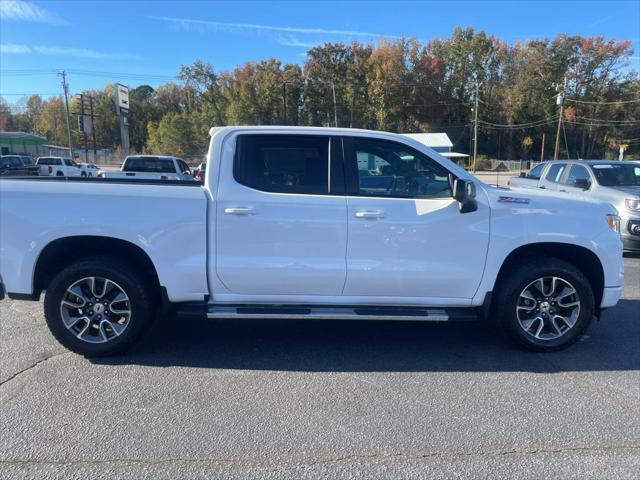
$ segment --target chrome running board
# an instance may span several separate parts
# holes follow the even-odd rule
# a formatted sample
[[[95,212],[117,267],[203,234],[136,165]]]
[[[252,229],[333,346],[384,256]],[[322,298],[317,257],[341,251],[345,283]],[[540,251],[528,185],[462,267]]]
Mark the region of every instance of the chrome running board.
[[[209,305],[206,317],[210,319],[233,318],[258,319],[304,319],[349,320],[394,320],[444,322],[452,320],[447,308],[416,308],[364,306],[344,307],[338,306],[334,307],[312,306],[257,305],[251,306],[227,305]],[[465,310],[465,320],[472,320],[465,309],[452,309],[456,310]]]

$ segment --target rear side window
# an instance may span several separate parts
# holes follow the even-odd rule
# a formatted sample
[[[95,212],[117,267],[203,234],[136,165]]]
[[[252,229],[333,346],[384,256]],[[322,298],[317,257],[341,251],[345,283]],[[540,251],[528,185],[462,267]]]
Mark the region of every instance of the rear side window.
[[[329,194],[329,137],[302,135],[239,135],[234,163],[234,177],[239,183],[262,191],[284,193],[315,194]]]
[[[62,160],[59,158],[52,158],[50,164],[53,165],[58,165],[58,166],[62,165]]]
[[[180,169],[181,173],[186,174],[187,174],[191,171],[187,163],[180,159],[177,159],[178,166]]]
[[[47,157],[42,157],[37,159],[37,165],[50,165],[50,163],[51,159]]]
[[[542,172],[543,169],[545,165],[543,164],[539,164],[531,169],[526,175],[526,179],[527,178],[538,180],[540,179]]]
[[[580,179],[581,180],[585,180],[589,181],[591,180],[588,172],[584,166],[580,165],[573,165],[570,171],[566,181],[564,183],[570,186],[574,185],[576,180]]]
[[[16,156],[6,156],[2,157],[2,168],[17,167],[22,167],[23,165],[21,160],[20,157]]]
[[[545,178],[548,181],[556,183],[560,182],[560,180],[563,174],[566,164],[555,164],[550,166],[550,167]]]
[[[122,171],[129,172],[138,172],[161,173],[175,173],[175,168],[172,159],[164,159],[156,157],[130,157],[125,160]]]

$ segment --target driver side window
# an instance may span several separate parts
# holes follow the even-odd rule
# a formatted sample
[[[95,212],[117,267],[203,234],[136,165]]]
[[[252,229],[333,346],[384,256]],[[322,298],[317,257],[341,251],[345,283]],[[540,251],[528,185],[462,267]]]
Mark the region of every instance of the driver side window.
[[[359,138],[353,138],[351,159],[352,165],[354,160],[357,165],[358,183],[358,194],[366,196],[381,196],[405,198],[446,198],[452,195],[449,182],[449,172],[439,164],[425,155],[399,143],[383,140]]]

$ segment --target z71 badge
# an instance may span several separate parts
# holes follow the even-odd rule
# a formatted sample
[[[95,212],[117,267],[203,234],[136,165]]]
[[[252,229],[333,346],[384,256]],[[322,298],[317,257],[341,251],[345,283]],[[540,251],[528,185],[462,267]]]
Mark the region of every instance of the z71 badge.
[[[519,197],[503,196],[499,196],[499,197],[498,201],[504,203],[528,204],[530,203],[530,199],[526,198]]]

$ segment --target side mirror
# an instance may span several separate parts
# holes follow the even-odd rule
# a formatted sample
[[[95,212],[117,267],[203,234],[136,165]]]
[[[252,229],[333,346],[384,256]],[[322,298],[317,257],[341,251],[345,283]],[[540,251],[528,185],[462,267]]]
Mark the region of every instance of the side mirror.
[[[520,172],[519,177],[522,178],[527,178],[527,172]]]
[[[582,190],[587,190],[591,187],[591,182],[587,179],[586,179],[579,178],[574,180],[574,187],[584,189]]]
[[[476,193],[476,187],[474,181],[459,179],[455,179],[453,185],[453,198],[460,203],[460,213],[469,213],[477,210]]]

